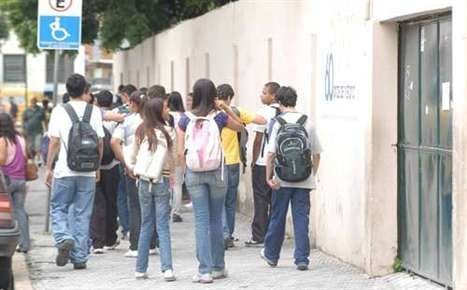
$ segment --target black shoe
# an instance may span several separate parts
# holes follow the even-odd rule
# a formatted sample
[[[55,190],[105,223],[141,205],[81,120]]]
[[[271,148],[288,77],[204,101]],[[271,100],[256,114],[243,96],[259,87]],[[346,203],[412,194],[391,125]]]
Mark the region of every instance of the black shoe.
[[[265,243],[256,241],[252,239],[250,240],[245,242],[245,246],[248,247],[252,247],[259,248],[264,246],[264,244]]]
[[[172,220],[174,223],[179,222],[183,222],[183,221],[182,217],[178,214],[176,214],[174,213],[172,217]]]
[[[305,271],[308,270],[308,264],[304,263],[298,263],[297,266],[297,270],[301,271]]]
[[[75,263],[73,264],[73,268],[76,270],[82,270],[87,268],[87,266],[86,262],[78,262],[80,263]]]
[[[58,254],[56,257],[56,265],[60,267],[64,266],[68,263],[70,254],[70,252],[74,247],[74,241],[70,239],[68,239],[64,241],[59,245],[58,246]]]
[[[235,247],[234,240],[231,238],[225,238],[224,241],[224,246],[227,251],[228,248],[232,248]]]

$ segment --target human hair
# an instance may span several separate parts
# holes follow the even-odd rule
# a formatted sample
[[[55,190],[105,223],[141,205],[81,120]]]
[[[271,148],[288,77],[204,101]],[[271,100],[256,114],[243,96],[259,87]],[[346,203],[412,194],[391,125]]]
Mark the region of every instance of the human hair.
[[[148,89],[147,87],[143,87],[139,88],[139,90],[140,91],[144,94],[147,95]]]
[[[276,97],[276,99],[279,104],[285,107],[296,107],[297,95],[296,90],[291,87],[282,86],[277,92]]]
[[[157,136],[155,132],[155,128],[161,131],[165,137],[168,148],[170,148],[174,145],[165,127],[165,121],[163,117],[164,104],[164,100],[160,98],[152,98],[147,101],[144,107],[143,120],[142,124],[140,124],[136,131],[136,135],[137,141],[140,145],[146,137],[149,144],[149,150],[153,152],[156,150],[158,142]]]
[[[90,87],[84,76],[83,76],[79,74],[73,74],[67,79],[66,84],[66,88],[69,95],[72,99],[74,98],[78,98],[87,93]]]
[[[217,95],[216,88],[214,84],[211,80],[207,79],[200,79],[193,85],[193,95],[192,112],[197,116],[207,116],[211,111],[215,110],[215,100]]]
[[[138,106],[139,112],[142,112],[143,107],[145,98],[144,99],[145,95],[140,91],[136,90],[131,94],[129,98],[129,102],[132,103],[136,104]]]
[[[155,98],[167,99],[167,96],[166,91],[164,87],[160,85],[152,85],[148,90],[147,94],[150,99]]]
[[[229,101],[230,100],[234,97],[234,91],[232,87],[228,84],[222,84],[217,87],[217,97],[221,100]]]
[[[185,112],[185,107],[184,109],[183,101],[182,97],[180,93],[176,91],[174,91],[169,95],[168,102],[168,106],[170,111],[175,112]]]
[[[118,87],[117,91],[118,91],[119,94],[123,89],[125,86],[126,85],[120,84]]]
[[[34,97],[30,100],[30,104],[35,105],[39,102],[38,101],[36,97]]]
[[[11,143],[16,144],[16,136],[20,133],[15,129],[15,125],[13,120],[11,116],[5,112],[1,112],[0,115],[0,125],[1,123],[0,130],[0,138],[6,138]]]
[[[123,93],[129,95],[127,96],[131,96],[132,93],[136,91],[137,91],[137,89],[134,85],[130,84],[125,86],[121,89],[120,93],[121,91],[122,95]]]
[[[98,107],[109,108],[112,106],[113,99],[113,95],[110,91],[106,90],[103,90],[95,95],[95,96],[97,100]]]
[[[70,95],[68,93],[64,93],[62,97],[62,103],[65,104],[69,102],[70,100]]]
[[[280,88],[280,85],[276,82],[269,82],[264,85],[268,90],[269,94],[276,96],[277,92]]]

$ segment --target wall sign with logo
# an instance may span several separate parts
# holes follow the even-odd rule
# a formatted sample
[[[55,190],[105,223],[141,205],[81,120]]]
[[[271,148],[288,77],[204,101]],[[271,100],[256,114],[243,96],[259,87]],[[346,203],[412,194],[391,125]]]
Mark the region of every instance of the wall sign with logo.
[[[355,100],[356,94],[356,89],[354,85],[346,84],[339,84],[334,80],[336,80],[335,75],[334,58],[333,53],[329,53],[326,57],[326,64],[324,80],[324,95],[326,101],[345,100]]]

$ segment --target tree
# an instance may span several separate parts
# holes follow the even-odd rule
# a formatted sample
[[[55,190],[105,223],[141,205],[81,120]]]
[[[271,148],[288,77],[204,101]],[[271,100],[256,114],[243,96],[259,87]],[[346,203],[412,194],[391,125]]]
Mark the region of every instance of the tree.
[[[9,33],[5,17],[4,15],[0,14],[0,40],[5,39],[7,39],[9,35]]]
[[[132,48],[147,38],[183,20],[199,16],[217,7],[237,0],[83,0],[83,9],[82,42],[86,44],[92,43],[99,37],[104,48],[115,51],[121,49],[121,45],[126,39]],[[37,16],[37,10],[38,0],[0,0],[0,9],[5,12],[9,22],[20,40],[20,45],[27,51],[33,53],[39,52],[36,44]]]

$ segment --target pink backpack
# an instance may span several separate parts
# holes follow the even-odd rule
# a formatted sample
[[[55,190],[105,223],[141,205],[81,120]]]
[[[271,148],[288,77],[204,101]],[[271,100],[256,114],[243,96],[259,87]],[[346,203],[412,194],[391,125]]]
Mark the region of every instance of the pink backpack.
[[[212,113],[205,117],[198,117],[191,113],[186,113],[186,115],[190,120],[185,131],[185,147],[187,152],[186,157],[186,164],[189,169],[195,172],[199,172],[212,171],[218,169],[223,163],[223,154],[219,128],[214,119],[217,113]]]

